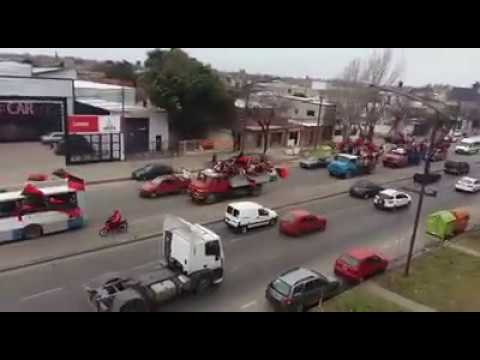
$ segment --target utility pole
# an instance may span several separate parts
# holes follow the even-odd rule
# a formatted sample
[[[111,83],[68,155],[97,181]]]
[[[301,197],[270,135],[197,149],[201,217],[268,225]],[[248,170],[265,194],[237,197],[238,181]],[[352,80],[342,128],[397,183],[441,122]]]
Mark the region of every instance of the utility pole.
[[[433,127],[428,149],[426,153],[425,165],[424,169],[423,178],[421,183],[421,187],[419,195],[419,200],[415,217],[413,230],[410,242],[409,251],[407,256],[407,260],[405,268],[405,276],[408,277],[409,276],[411,261],[413,254],[419,222],[422,210],[424,199],[426,186],[425,181],[429,178],[430,172],[431,159],[435,149],[435,143],[437,131],[440,126],[440,115],[437,111],[436,116],[437,116],[436,123]]]
[[[320,138],[320,129],[322,110],[323,102],[323,98],[324,97],[320,96],[320,100],[319,105],[317,120],[316,132],[314,148],[316,150],[318,147],[319,142]]]

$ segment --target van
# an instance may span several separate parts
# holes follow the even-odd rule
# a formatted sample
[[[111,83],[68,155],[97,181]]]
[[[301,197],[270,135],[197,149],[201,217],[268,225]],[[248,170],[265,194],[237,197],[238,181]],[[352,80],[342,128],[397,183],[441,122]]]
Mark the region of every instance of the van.
[[[457,154],[478,154],[480,150],[480,137],[478,136],[476,137],[472,137],[463,139],[460,143],[456,146],[455,151]]]
[[[236,202],[228,205],[225,215],[225,221],[228,226],[241,232],[245,233],[252,228],[270,225],[271,226],[275,225],[278,219],[278,214],[272,210],[264,207],[259,204],[252,202]]]

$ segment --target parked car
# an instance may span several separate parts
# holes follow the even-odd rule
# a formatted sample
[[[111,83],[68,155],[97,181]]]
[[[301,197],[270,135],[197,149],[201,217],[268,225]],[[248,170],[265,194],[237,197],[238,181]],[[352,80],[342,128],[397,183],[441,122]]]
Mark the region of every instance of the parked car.
[[[292,210],[284,216],[282,218],[280,221],[280,225],[279,230],[283,233],[290,236],[298,236],[318,231],[325,231],[327,223],[326,218],[311,213],[305,210]]]
[[[465,162],[447,161],[446,161],[444,165],[444,172],[448,174],[459,175],[467,175],[470,171],[470,167],[469,163]]]
[[[168,175],[172,175],[174,172],[172,167],[164,164],[149,164],[132,172],[132,179],[137,180],[143,181],[152,180],[159,176]]]
[[[59,142],[64,139],[64,133],[62,132],[52,132],[41,136],[41,143],[47,145],[55,144]]]
[[[283,273],[270,283],[266,290],[266,297],[276,310],[283,311],[291,311],[302,312],[309,308],[319,305],[320,301],[331,298],[337,294],[341,283],[336,279],[321,274],[313,270],[298,267]]]
[[[94,149],[88,140],[84,136],[78,135],[69,135],[69,140],[70,154],[74,156],[90,155],[94,153]],[[55,152],[56,155],[65,155],[66,152],[65,139],[63,139],[56,143]]]
[[[480,152],[480,136],[476,136],[474,137],[466,138],[462,139],[460,143],[455,147],[455,153],[460,154],[470,155],[477,154]]]
[[[191,180],[190,176],[186,174],[176,174],[172,175],[168,175],[160,176],[154,179],[143,184],[140,190],[140,197],[151,198],[169,194],[177,194],[182,192],[186,192],[190,184]]]
[[[329,164],[331,162],[331,158],[325,158],[309,157],[305,159],[300,161],[300,167],[304,169],[309,169],[326,168]]]
[[[372,198],[378,194],[380,192],[384,190],[384,188],[370,181],[366,180],[361,180],[357,182],[350,188],[350,195],[353,197],[361,198],[365,199]]]
[[[351,282],[360,282],[377,274],[382,273],[387,269],[389,262],[387,258],[374,251],[369,249],[360,248],[358,249],[354,249],[347,252],[337,259],[335,263],[334,270],[335,274]]]
[[[278,219],[278,214],[274,211],[254,202],[244,201],[246,202],[237,202],[229,204],[227,207],[224,220],[228,226],[245,234],[249,229],[268,225],[272,226],[276,224]]]
[[[480,180],[470,177],[463,177],[459,180],[458,180],[455,186],[456,191],[460,191],[474,193],[480,191]]]
[[[376,208],[384,210],[387,209],[396,209],[406,207],[410,205],[412,201],[412,197],[408,193],[399,191],[392,189],[388,189],[382,191],[375,196],[374,200],[374,204]]]

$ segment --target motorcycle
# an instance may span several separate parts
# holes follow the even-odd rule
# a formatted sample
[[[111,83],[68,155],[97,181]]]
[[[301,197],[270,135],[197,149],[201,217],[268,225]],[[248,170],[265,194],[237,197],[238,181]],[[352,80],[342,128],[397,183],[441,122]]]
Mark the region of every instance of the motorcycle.
[[[112,233],[126,233],[128,230],[128,224],[127,220],[122,220],[119,222],[111,222],[107,221],[99,232],[100,237],[105,237]]]

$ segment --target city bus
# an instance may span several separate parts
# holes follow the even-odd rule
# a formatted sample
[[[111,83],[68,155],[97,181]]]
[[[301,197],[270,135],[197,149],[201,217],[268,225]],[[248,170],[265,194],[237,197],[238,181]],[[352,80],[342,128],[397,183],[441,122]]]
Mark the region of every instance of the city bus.
[[[48,185],[36,186],[28,183],[23,189],[12,191],[5,191],[0,194],[0,243],[13,241],[33,239],[49,234],[80,228],[86,224],[85,193],[85,186],[83,180],[73,177],[69,177],[63,181]]]

